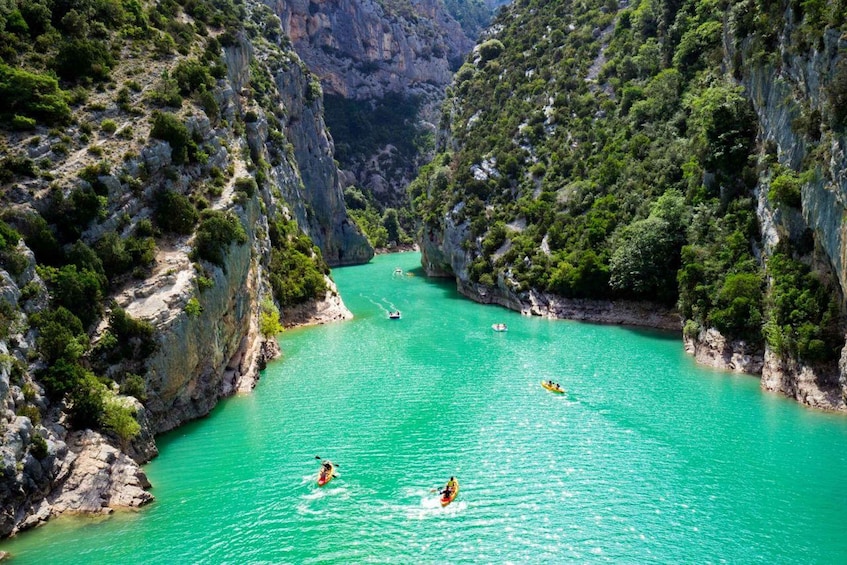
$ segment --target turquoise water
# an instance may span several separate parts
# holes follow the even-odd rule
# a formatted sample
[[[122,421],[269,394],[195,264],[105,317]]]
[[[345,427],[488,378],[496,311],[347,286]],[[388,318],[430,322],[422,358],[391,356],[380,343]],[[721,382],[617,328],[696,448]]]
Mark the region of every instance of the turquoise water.
[[[268,367],[254,393],[226,400],[208,417],[160,438],[161,455],[146,467],[158,501],[140,511],[122,512],[105,519],[62,518],[0,546],[16,555],[14,563],[419,563],[472,562],[847,563],[847,417],[812,411],[781,397],[760,392],[756,378],[704,370],[684,354],[678,337],[656,332],[524,317],[497,307],[477,305],[458,296],[452,282],[427,280],[417,269],[420,254],[379,255],[368,265],[334,270],[342,297],[357,317],[351,322],[287,331],[280,338],[286,357]],[[321,490],[316,487],[317,455],[338,462],[338,477]],[[462,486],[457,501],[442,509],[434,492],[453,474]],[[569,390],[564,397],[543,390],[539,382],[550,377]],[[491,323],[507,322],[509,332],[493,333]],[[402,320],[387,320],[388,310],[401,309]],[[395,266],[416,276],[394,276]]]

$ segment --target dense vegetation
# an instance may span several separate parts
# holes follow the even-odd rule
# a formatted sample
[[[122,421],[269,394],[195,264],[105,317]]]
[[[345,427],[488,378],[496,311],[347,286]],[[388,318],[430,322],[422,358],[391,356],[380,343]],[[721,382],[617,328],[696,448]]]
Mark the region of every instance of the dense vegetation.
[[[270,237],[272,245],[269,276],[275,297],[282,307],[292,306],[317,297],[322,297],[327,289],[324,275],[329,275],[329,269],[321,256],[320,251],[293,221],[276,220],[270,223]]]
[[[241,35],[260,41],[280,41],[279,19],[264,5],[247,6],[242,0],[0,0],[0,130],[4,130],[0,154],[0,267],[15,278],[30,267],[30,259],[18,244],[22,239],[33,253],[43,286],[34,280],[22,287],[19,306],[28,313],[28,328],[16,308],[0,297],[0,340],[35,329],[38,337],[28,359],[51,402],[64,401],[73,426],[107,429],[126,442],[139,432],[132,404],[116,396],[115,391],[146,401],[145,362],[157,349],[153,325],[133,318],[110,299],[135,280],[153,275],[162,239],[192,241],[196,291],[183,310],[191,317],[202,311],[203,291],[215,283],[208,270],[223,267],[229,246],[246,244],[247,234],[238,213],[249,205],[260,208],[258,185],[271,192],[267,163],[245,149],[240,154],[252,176],[235,179],[232,155],[224,136],[212,141],[202,136],[189,117],[205,114],[213,128],[230,128],[239,136],[256,113],[221,117],[219,81],[227,76],[222,51]],[[272,276],[275,296],[279,304],[291,305],[325,293],[326,264],[297,226],[277,217],[283,235],[273,241]],[[280,161],[289,149],[282,134],[272,78],[256,70],[253,75],[256,98],[268,111],[272,139],[277,142]],[[171,164],[154,173],[137,153],[144,145],[160,147],[165,142],[170,152]],[[272,303],[262,306],[262,332],[279,332],[279,309]],[[235,210],[220,211],[210,205],[231,185]],[[22,412],[36,421],[44,409],[28,393]],[[25,361],[13,359],[13,384],[24,385]],[[151,213],[131,216],[141,206]],[[126,207],[129,195],[138,206]],[[279,67],[286,59],[277,52]]]
[[[382,168],[388,179],[414,168],[416,159],[432,147],[432,137],[417,122],[417,115],[420,108],[420,99],[389,92],[383,99],[361,101],[328,94],[324,96],[325,120],[335,142],[335,156],[343,166],[358,173],[370,168],[366,160],[375,156],[391,145],[391,159],[383,157],[386,162],[390,162],[397,170]]]
[[[431,152],[434,144],[433,135],[418,122],[421,99],[389,92],[383,99],[361,101],[328,94],[324,96],[325,120],[335,142],[335,156],[341,168],[352,171],[358,178],[365,178],[376,169],[371,161],[376,161],[378,170],[388,184],[403,185],[407,176],[417,170],[420,161]],[[401,194],[389,189],[376,194],[369,192],[360,198],[361,189],[350,188],[345,198],[352,218],[367,236],[373,247],[385,247],[389,242],[408,243],[412,240],[407,234],[415,231],[407,200]],[[401,218],[398,237],[389,237],[382,224],[387,214],[389,218]]]
[[[784,344],[781,350],[808,360],[833,359],[840,345],[836,331],[837,294],[826,278],[808,270],[812,249],[794,249],[795,258],[773,259],[766,266],[753,255],[760,246],[753,191],[758,182],[770,180],[772,205],[798,209],[801,184],[812,178],[816,160],[808,160],[803,171],[790,170],[756,145],[757,122],[751,104],[735,76],[744,60],[767,61],[775,57],[775,41],[789,7],[800,24],[796,43],[816,46],[826,26],[844,27],[844,3],[743,1],[641,0],[619,10],[618,2],[581,0],[558,2],[518,0],[493,23],[498,32],[481,43],[456,75],[442,121],[450,139],[439,143],[439,153],[409,188],[415,211],[423,220],[421,238],[431,238],[445,228],[445,221],[467,225],[470,235],[465,247],[472,259],[468,274],[472,281],[491,286],[501,279],[514,292],[523,293],[531,288],[570,297],[621,298],[657,301],[677,306],[686,320],[686,332],[714,326],[730,337],[762,344],[765,324],[769,341]],[[795,125],[814,147],[822,126],[840,127],[838,116],[810,116]],[[729,74],[725,73],[724,29],[727,25],[739,48]],[[836,79],[829,88],[830,106],[838,105],[841,89]],[[828,328],[814,333],[809,327],[821,323]]]
[[[408,234],[413,231],[410,226],[414,226],[414,220],[407,205],[398,208],[386,207],[378,202],[373,195],[353,187],[348,187],[344,192],[345,202],[348,213],[364,233],[373,247],[378,248],[384,248],[394,244],[407,245],[413,243],[413,238]]]

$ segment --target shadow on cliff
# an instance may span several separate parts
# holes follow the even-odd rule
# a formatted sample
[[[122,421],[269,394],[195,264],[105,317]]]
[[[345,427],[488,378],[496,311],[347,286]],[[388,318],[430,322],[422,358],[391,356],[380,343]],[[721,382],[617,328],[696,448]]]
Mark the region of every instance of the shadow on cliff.
[[[468,301],[469,299],[461,295],[457,289],[454,277],[433,277],[427,276],[425,269],[422,267],[417,267],[407,270],[407,273],[420,278],[426,284],[433,286],[442,290],[444,299]]]

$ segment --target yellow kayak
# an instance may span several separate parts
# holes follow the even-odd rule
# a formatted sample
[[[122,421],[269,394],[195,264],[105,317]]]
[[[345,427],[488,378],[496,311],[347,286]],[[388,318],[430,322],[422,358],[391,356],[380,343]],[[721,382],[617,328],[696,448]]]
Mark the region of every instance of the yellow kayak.
[[[552,392],[562,394],[566,392],[565,390],[556,384],[553,384],[549,381],[542,381],[541,384],[544,388]]]
[[[448,492],[446,489],[450,484],[449,480],[444,490],[440,499],[442,507],[446,506],[454,500],[458,494],[459,490],[459,483],[457,479],[453,479],[453,488]]]
[[[318,477],[317,484],[319,487],[323,486],[332,480],[334,473],[335,467],[332,463],[328,462],[329,466],[329,470],[326,472],[322,466]]]

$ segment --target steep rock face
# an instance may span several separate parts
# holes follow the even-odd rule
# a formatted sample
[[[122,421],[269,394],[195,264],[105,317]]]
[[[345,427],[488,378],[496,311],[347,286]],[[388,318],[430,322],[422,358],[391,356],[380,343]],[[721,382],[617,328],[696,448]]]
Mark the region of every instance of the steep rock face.
[[[403,92],[407,94],[433,94],[452,80],[451,63],[455,66],[473,45],[439,0],[421,0],[409,3],[410,11],[389,12],[380,2],[373,0],[296,0],[289,2],[275,2],[270,4],[282,21],[283,28],[307,66],[320,77],[326,91],[350,98],[364,99],[381,98],[388,92]]]
[[[217,264],[191,255],[197,237],[169,234],[156,241],[156,262],[142,278],[123,281],[115,291],[114,300],[131,318],[151,324],[155,350],[131,368],[142,377],[144,404],[134,404],[141,431],[132,441],[121,441],[113,432],[71,431],[60,402],[48,402],[27,360],[36,349],[35,332],[17,333],[0,340],[0,538],[64,512],[109,512],[111,508],[142,505],[153,499],[146,490],[150,485],[138,465],[156,456],[155,435],[208,413],[222,397],[251,389],[266,361],[280,354],[276,339],[263,337],[258,329],[262,301],[273,295],[268,275],[272,248],[268,218],[296,221],[332,265],[365,262],[374,254],[366,240],[347,219],[330,140],[321,118],[320,94],[296,55],[258,37],[249,43],[243,35],[223,51],[227,77],[217,81],[213,93],[221,117],[220,121],[192,104],[178,115],[205,156],[203,161],[178,166],[169,142],[147,138],[150,116],[131,122],[145,141],[124,147],[121,173],[102,174],[96,179],[108,192],[104,214],[84,230],[80,238],[91,246],[107,232],[131,233],[138,222],[152,218],[156,192],[163,189],[187,195],[208,180],[209,168],[228,172],[216,193],[206,193],[205,206],[234,218],[244,231],[246,238],[223,246]],[[47,289],[36,273],[34,255],[21,242],[19,251],[30,263],[14,277],[0,267],[0,297],[22,313],[18,327],[27,329],[25,314],[48,307]],[[324,301],[314,300],[287,315],[298,320],[323,315],[327,321],[351,316],[338,295],[331,290]],[[268,115],[252,94],[261,72],[274,77],[277,89],[263,94],[272,98],[277,135],[269,136]],[[35,179],[5,196],[23,210],[39,208],[43,180]],[[88,182],[76,178],[86,159],[74,155],[72,159],[58,159],[55,178],[80,186]],[[265,176],[251,195],[239,190],[236,181],[250,176],[259,166]],[[118,362],[105,369],[103,376],[121,378],[129,369]],[[105,321],[92,334],[94,344],[104,336]],[[162,69],[151,69],[151,83]],[[130,191],[127,179],[138,179]]]
[[[181,423],[207,414],[222,396],[228,396],[238,389],[240,377],[256,371],[249,363],[243,364],[244,354],[258,337],[249,333],[251,320],[256,303],[256,267],[251,260],[251,245],[232,245],[227,255],[224,268],[215,268],[213,274],[214,285],[203,293],[203,309],[198,315],[190,315],[181,310],[171,313],[172,317],[160,326],[157,352],[147,362],[147,387],[153,393],[146,406],[152,413],[153,430],[157,433],[171,429]],[[138,317],[143,314],[150,296],[127,305],[127,312]],[[192,296],[193,287],[185,286],[186,294],[175,295],[175,305],[185,305]],[[247,217],[255,222],[255,214]]]
[[[369,261],[373,256],[373,251],[366,239],[347,216],[338,170],[333,159],[333,145],[324,125],[321,99],[318,85],[314,84],[299,66],[293,66],[286,71],[276,71],[275,80],[287,112],[286,134],[294,149],[293,154],[296,167],[300,171],[301,182],[278,182],[287,201],[299,203],[294,209],[299,223],[321,249],[325,259],[330,266],[357,264]],[[286,170],[290,164],[284,163],[276,170],[277,178],[291,178],[291,170]]]
[[[473,41],[446,9],[443,0],[415,0],[405,5],[369,0],[296,0],[288,3],[277,0],[269,3],[281,19],[283,28],[291,38],[294,47],[312,72],[318,76],[326,93],[373,104],[392,92],[417,100],[418,110],[405,126],[406,130],[396,134],[411,137],[423,130],[433,131],[445,89],[466,53],[473,47]],[[388,143],[384,146],[369,148],[370,154],[353,158],[353,162],[344,162],[348,170],[346,185],[356,184],[367,189],[386,205],[399,206],[405,199],[405,187],[413,177],[422,156],[407,155]],[[357,139],[343,139],[346,144],[356,145]]]
[[[458,281],[468,281],[467,266],[470,262],[470,257],[467,251],[462,246],[463,242],[468,238],[469,230],[468,222],[456,224],[451,214],[443,219],[443,229],[428,228],[421,236],[418,243],[422,254],[421,261],[427,275],[435,277],[456,277]]]
[[[781,39],[780,52],[785,53],[779,67],[754,61],[746,63],[742,81],[746,88],[759,119],[761,139],[776,145],[779,162],[798,170],[811,151],[807,140],[795,125],[797,119],[812,111],[827,113],[825,88],[835,74],[838,63],[847,48],[847,40],[834,30],[824,32],[820,49],[804,53],[789,48],[794,25],[788,13],[789,23]],[[818,246],[819,269],[832,274],[837,279],[842,297],[847,286],[847,233],[844,222],[847,210],[847,138],[829,129],[819,142],[830,156],[824,166],[819,167],[814,179],[801,187],[802,217],[795,212],[772,208],[765,196],[768,186],[766,182],[760,184],[758,212],[766,255],[773,251],[782,239],[795,244],[810,229]],[[812,366],[788,359],[781,359],[766,346],[761,371],[763,388],[778,391],[814,407],[839,410],[844,410],[847,397],[847,374],[844,370],[846,350],[842,352],[841,369],[833,365]]]
[[[764,363],[763,355],[760,348],[741,341],[734,341],[728,340],[717,330],[712,328],[700,332],[695,336],[684,336],[685,351],[694,356],[698,363],[721,369],[754,374],[761,374]]]

